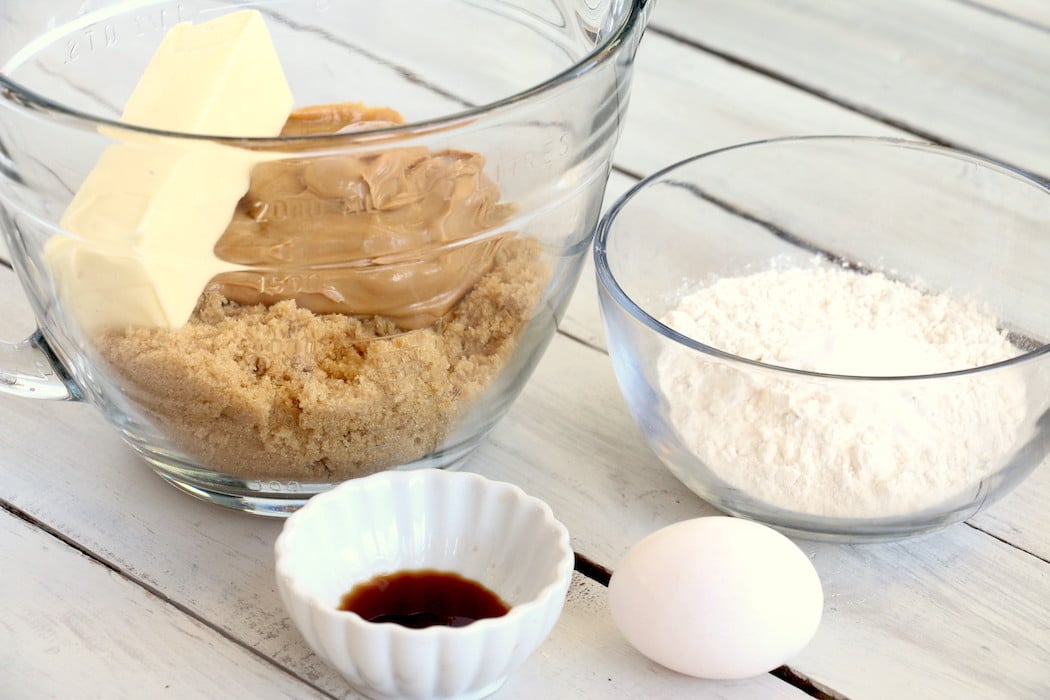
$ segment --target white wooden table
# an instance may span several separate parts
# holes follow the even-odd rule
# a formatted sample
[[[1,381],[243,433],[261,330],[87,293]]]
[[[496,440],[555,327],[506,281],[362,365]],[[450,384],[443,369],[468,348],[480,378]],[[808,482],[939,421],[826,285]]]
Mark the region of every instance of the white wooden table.
[[[608,616],[602,579],[634,542],[663,524],[715,512],[673,479],[644,446],[621,401],[606,354],[589,268],[556,339],[518,403],[464,468],[518,484],[548,501],[572,532],[574,549],[594,567],[576,576],[565,611],[549,639],[499,693],[500,698],[841,698],[1050,698],[1050,466],[1044,464],[1013,494],[974,520],[926,538],[891,544],[852,546],[800,542],[821,575],[827,597],[823,621],[812,643],[787,666],[762,677],[728,684],[676,675],[649,662],[625,645]],[[88,406],[0,399],[0,698],[77,698],[356,697],[306,646],[281,608],[274,586],[272,545],[282,523],[226,511],[188,498],[161,482]],[[972,150],[1050,177],[1050,0],[659,0],[640,51],[630,115],[618,152],[608,202],[641,175],[689,154],[771,136],[824,133],[909,135]],[[0,337],[14,340],[32,331],[33,322],[12,271],[0,268]]]

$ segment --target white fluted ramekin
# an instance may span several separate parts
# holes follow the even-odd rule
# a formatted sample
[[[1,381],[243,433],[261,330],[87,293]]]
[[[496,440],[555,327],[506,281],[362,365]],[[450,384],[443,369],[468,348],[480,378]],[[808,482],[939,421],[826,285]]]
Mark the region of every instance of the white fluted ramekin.
[[[507,678],[548,636],[562,610],[575,561],[565,526],[555,519],[548,505],[510,484],[493,481],[472,473],[426,469],[385,472],[348,482],[313,498],[287,521],[275,545],[277,585],[285,607],[310,647],[360,692],[372,698],[480,698],[495,692]],[[451,571],[483,584],[511,607],[503,617],[478,620],[467,626],[412,629],[392,623],[370,623],[354,613],[339,610],[340,599],[355,585],[378,575],[420,569]]]

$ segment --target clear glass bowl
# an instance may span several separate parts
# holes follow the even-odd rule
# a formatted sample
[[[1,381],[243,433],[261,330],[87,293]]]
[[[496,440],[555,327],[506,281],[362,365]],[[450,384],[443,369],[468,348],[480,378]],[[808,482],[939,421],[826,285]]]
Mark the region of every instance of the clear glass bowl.
[[[937,529],[968,518],[1019,484],[1050,452],[1050,294],[1045,270],[1050,262],[1050,193],[1044,183],[1014,169],[968,154],[908,141],[852,137],[809,137],[767,141],[729,148],[682,161],[642,181],[611,208],[599,227],[594,247],[600,302],[615,373],[630,410],[649,445],[677,478],[707,501],[726,512],[759,520],[799,536],[859,541],[900,538]],[[969,304],[992,323],[991,337],[1011,343],[1010,359],[966,367],[923,364],[925,348],[898,336],[837,329],[834,337],[802,326],[814,317],[813,306],[797,307],[780,327],[764,317],[783,304],[770,297],[750,307],[733,306],[725,290],[690,308],[682,299],[725,278],[819,267],[875,282],[878,278]],[[958,316],[953,311],[911,319],[903,332],[959,334]],[[797,287],[768,288],[753,280],[736,285],[745,294],[795,297]],[[721,304],[751,312],[694,325],[692,320]],[[719,347],[714,335],[737,348],[751,347],[775,357]],[[872,304],[872,315],[895,313],[880,300]],[[977,342],[964,337],[951,347]]]
[[[41,330],[25,344],[0,344],[4,392],[41,397],[82,398],[93,403],[163,478],[192,495],[239,509],[281,516],[341,480],[392,468],[448,467],[464,458],[509,408],[556,330],[593,234],[628,97],[633,56],[648,17],[649,2],[415,0],[363,1],[276,0],[260,4],[209,0],[118,2],[65,0],[11,3],[0,31],[0,226]],[[196,23],[254,7],[264,19],[297,107],[352,102],[398,111],[375,111],[336,133],[313,133],[308,112],[297,128],[270,139],[234,133],[206,137],[121,124],[122,109],[162,37],[179,22]],[[104,155],[142,164],[154,162],[162,148],[185,159],[220,152],[226,155],[180,198],[191,215],[232,181],[219,173],[251,162],[251,189],[239,200],[233,221],[213,249],[160,256],[95,238],[135,239],[102,215],[72,231],[63,223],[77,192]],[[189,324],[161,329],[132,321],[144,294],[125,282],[122,270],[168,266],[174,279],[196,280],[203,292]],[[116,298],[129,315],[102,324],[93,309]],[[268,194],[275,167],[294,187]],[[322,118],[343,113],[322,108]]]

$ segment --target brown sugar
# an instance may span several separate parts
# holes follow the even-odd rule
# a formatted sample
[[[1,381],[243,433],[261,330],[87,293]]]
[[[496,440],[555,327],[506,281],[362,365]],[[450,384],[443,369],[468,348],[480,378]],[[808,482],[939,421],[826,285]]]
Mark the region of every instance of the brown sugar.
[[[97,340],[99,351],[122,382],[123,389],[169,437],[174,446],[201,464],[241,478],[333,482],[419,459],[439,447],[465,413],[504,368],[550,277],[539,242],[530,238],[504,238],[491,268],[438,324],[405,332],[388,318],[315,313],[287,299],[271,306],[236,304],[215,291],[205,292],[190,323],[177,330],[132,328],[104,332]]]

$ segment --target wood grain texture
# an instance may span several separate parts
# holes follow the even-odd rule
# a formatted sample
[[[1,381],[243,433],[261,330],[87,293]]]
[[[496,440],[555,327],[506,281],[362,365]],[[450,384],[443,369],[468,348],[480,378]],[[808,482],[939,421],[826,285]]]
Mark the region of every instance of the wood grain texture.
[[[1044,116],[1050,112],[1050,43],[1044,30],[954,0],[869,0],[829,3],[818,0],[721,2],[717,0],[665,0],[654,11],[654,27],[690,38],[700,45],[766,71],[851,107],[970,150],[988,154],[1045,176],[1050,175],[1050,133]]]

